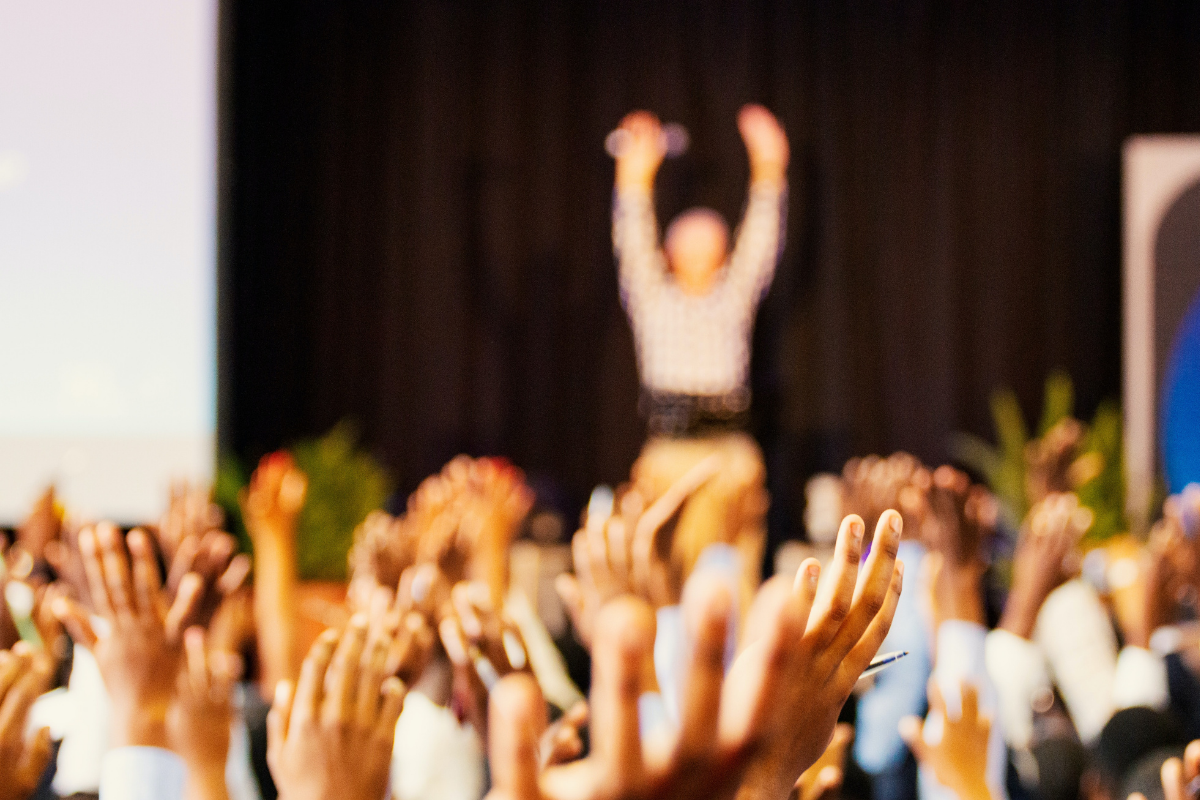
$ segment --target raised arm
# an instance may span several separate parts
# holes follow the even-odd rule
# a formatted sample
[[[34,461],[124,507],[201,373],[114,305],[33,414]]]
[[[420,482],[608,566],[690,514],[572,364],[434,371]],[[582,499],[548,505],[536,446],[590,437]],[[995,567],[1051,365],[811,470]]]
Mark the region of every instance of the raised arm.
[[[739,130],[747,149],[750,163],[750,184],[748,204],[732,252],[727,280],[751,302],[756,303],[769,287],[783,245],[786,208],[787,167],[789,159],[789,147],[786,135],[776,118],[764,106],[749,104],[741,109],[738,119]]]
[[[623,302],[629,307],[664,280],[665,259],[658,245],[658,234],[653,203],[653,189],[655,176],[665,154],[665,146],[659,121],[654,115],[644,111],[635,111],[626,116],[621,123],[622,138],[616,159],[615,183],[613,205],[613,241]]]

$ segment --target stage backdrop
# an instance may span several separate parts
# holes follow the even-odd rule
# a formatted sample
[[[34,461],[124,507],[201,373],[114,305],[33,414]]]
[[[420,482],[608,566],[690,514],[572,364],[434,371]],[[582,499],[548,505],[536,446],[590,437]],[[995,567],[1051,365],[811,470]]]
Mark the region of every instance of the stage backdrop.
[[[777,112],[790,133],[794,153],[787,249],[756,330],[753,374],[755,430],[768,452],[775,538],[798,529],[797,500],[804,476],[857,453],[905,448],[929,460],[942,459],[955,429],[990,435],[987,399],[993,388],[1012,385],[1032,417],[1048,370],[1062,366],[1074,376],[1082,412],[1120,393],[1120,146],[1129,133],[1200,130],[1200,5],[1150,0],[1103,3],[761,2],[293,2],[229,2],[228,163],[221,432],[224,444],[249,457],[352,416],[407,490],[456,451],[506,454],[531,472],[555,478],[570,496],[625,474],[641,443],[634,352],[617,293],[608,233],[612,164],[601,144],[626,111],[643,106],[690,129],[693,150],[661,171],[659,219],[704,203],[737,220],[748,174],[733,118],[742,102],[761,101]]]

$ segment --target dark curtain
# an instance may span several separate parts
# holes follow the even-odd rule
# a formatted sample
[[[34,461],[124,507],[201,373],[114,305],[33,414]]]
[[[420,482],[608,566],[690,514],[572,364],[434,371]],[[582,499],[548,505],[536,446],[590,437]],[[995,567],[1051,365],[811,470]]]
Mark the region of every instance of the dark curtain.
[[[733,118],[742,103],[758,100],[776,111],[793,146],[788,242],[774,286],[761,309],[753,346],[754,431],[768,454],[775,538],[797,533],[803,479],[854,454],[905,449],[934,462],[946,457],[952,431],[991,432],[987,397],[996,387],[1012,386],[1032,418],[1048,371],[1059,366],[1074,376],[1081,413],[1120,391],[1120,147],[1129,133],[1200,130],[1200,4],[1144,0],[1120,2],[643,2],[259,2],[228,0],[228,59],[221,441],[246,459],[351,417],[406,491],[456,452],[504,454],[578,503],[593,484],[625,476],[643,437],[632,339],[618,300],[609,236],[612,165],[601,143],[625,112],[642,106],[689,127],[693,147],[661,171],[657,198],[660,223],[692,205],[710,205],[735,223],[744,201],[748,168]]]

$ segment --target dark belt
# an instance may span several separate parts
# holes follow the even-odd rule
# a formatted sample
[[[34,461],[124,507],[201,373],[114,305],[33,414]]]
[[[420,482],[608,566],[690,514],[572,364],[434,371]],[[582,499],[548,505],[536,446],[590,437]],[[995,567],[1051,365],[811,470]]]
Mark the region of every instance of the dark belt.
[[[640,411],[646,419],[648,433],[653,436],[663,436],[675,438],[696,437],[745,430],[749,421],[750,391],[744,388],[720,395],[694,395],[655,391],[643,389],[639,403]]]

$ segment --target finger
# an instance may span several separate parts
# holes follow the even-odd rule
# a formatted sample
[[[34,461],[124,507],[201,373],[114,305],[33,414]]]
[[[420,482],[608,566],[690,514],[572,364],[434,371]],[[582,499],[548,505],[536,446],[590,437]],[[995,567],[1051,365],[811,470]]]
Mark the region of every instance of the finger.
[[[572,575],[565,572],[555,577],[555,588],[567,611],[575,630],[582,635],[581,627],[583,598],[578,579]]]
[[[29,659],[28,655],[6,651],[0,651],[0,704],[28,665]]]
[[[974,684],[967,682],[963,682],[961,689],[961,719],[963,723],[973,725],[978,721],[979,713],[979,702],[978,689]]]
[[[137,606],[136,613],[141,616],[155,615],[158,610],[158,598],[161,587],[159,578],[158,565],[145,532],[140,529],[135,529],[128,535],[127,540],[132,559],[132,579]]]
[[[21,736],[29,710],[34,702],[47,689],[50,678],[50,668],[48,659],[26,657],[20,660],[23,673],[12,684],[0,704],[0,732],[10,732],[14,736]]]
[[[1183,773],[1183,766],[1180,758],[1169,758],[1161,765],[1161,779],[1165,800],[1188,800]]]
[[[494,788],[507,800],[538,800],[538,741],[545,724],[545,705],[536,682],[528,675],[514,674],[502,679],[491,694],[489,701],[489,754]]]
[[[455,667],[464,668],[469,662],[466,641],[456,618],[451,615],[442,620],[438,627],[439,636],[448,658]]]
[[[586,550],[586,558],[590,571],[590,576],[596,586],[603,590],[608,590],[612,583],[612,578],[608,558],[608,549],[604,522],[589,521],[582,532]]]
[[[794,606],[803,626],[802,630],[807,630],[812,608],[816,598],[820,583],[821,566],[819,560],[815,558],[807,558],[801,565],[797,572],[790,601]]]
[[[233,557],[228,567],[217,582],[216,586],[221,596],[228,596],[234,593],[244,584],[252,569],[252,562],[249,556],[243,553]]]
[[[380,637],[370,643],[363,657],[364,663],[357,692],[357,703],[356,716],[362,728],[372,727],[376,720],[381,698],[381,688],[386,675],[386,667],[389,639]]]
[[[894,510],[887,510],[881,515],[877,525],[871,551],[866,561],[864,573],[860,574],[851,610],[829,649],[831,658],[841,661],[858,642],[887,602],[889,591],[894,581],[894,573],[903,525],[901,515]]]
[[[192,571],[199,548],[199,537],[192,535],[187,535],[180,541],[170,567],[167,580],[167,588],[173,593],[177,591],[181,580],[188,573]]]
[[[335,629],[329,629],[322,633],[314,643],[302,665],[299,678],[294,691],[289,728],[299,723],[317,719],[323,696],[323,688],[327,671],[339,638],[339,632]]]
[[[626,787],[640,787],[643,766],[638,721],[638,701],[643,670],[652,650],[654,633],[654,616],[647,603],[624,595],[607,604],[597,618],[591,706],[593,717],[591,744],[604,782],[612,782],[607,788],[612,796],[618,796]]]
[[[78,541],[93,608],[99,616],[112,620],[115,615],[110,599],[94,527],[86,527],[79,532]]]
[[[391,749],[392,744],[398,719],[402,711],[407,689],[404,683],[398,677],[390,676],[383,683],[379,691],[383,697],[379,712],[378,725],[380,732],[388,738],[389,744],[388,749]]]
[[[575,573],[582,587],[590,589],[596,585],[592,574],[586,534],[581,530],[572,537],[571,547]]]
[[[19,769],[25,780],[26,785],[33,785],[44,774],[49,762],[52,751],[51,733],[49,727],[42,727],[28,740]]]
[[[196,625],[186,630],[183,637],[186,660],[186,667],[189,685],[193,696],[197,698],[204,698],[209,695],[210,683],[210,677],[205,648],[204,630]]]
[[[908,716],[900,720],[898,730],[901,737],[919,763],[925,762],[929,756],[923,737],[923,722],[920,717]]]
[[[293,709],[294,687],[290,681],[282,680],[276,685],[273,703],[268,713],[266,722],[268,746],[268,760],[273,764],[278,763],[278,755],[287,739],[289,724]],[[272,772],[276,774],[277,779],[281,777],[272,767]]]
[[[203,580],[196,572],[189,572],[181,580],[178,591],[172,604],[165,616],[164,627],[169,641],[177,642],[186,624],[195,617],[201,601],[204,584]]]
[[[685,587],[683,602],[685,618],[692,643],[685,680],[678,754],[682,764],[701,764],[709,761],[717,738],[717,725],[724,670],[726,636],[732,603],[728,587],[716,576],[696,573]]]
[[[864,534],[864,524],[857,515],[851,514],[844,518],[839,531],[832,560],[826,580],[819,588],[815,602],[815,626],[812,632],[817,646],[822,647],[831,642],[849,613],[855,591]]]
[[[110,602],[117,618],[133,618],[135,611],[133,604],[133,591],[129,561],[124,549],[123,538],[117,528],[112,523],[102,523],[95,528]]]
[[[839,668],[843,678],[855,682],[877,653],[887,635],[894,618],[903,587],[904,563],[897,561],[890,588],[883,607],[854,646],[842,661]]]
[[[60,595],[54,598],[51,605],[51,611],[56,619],[61,623],[75,642],[90,650],[94,649],[97,642],[97,637],[93,629],[89,615],[78,603]]]
[[[472,641],[477,642],[484,638],[484,626],[480,616],[477,612],[477,608],[483,605],[483,598],[478,595],[481,587],[485,596],[487,591],[486,586],[474,583],[460,582],[454,586],[451,592],[451,601],[460,623],[463,633]]]
[[[321,717],[326,723],[352,719],[356,709],[355,694],[358,684],[360,661],[366,637],[366,617],[360,613],[355,615],[342,635],[325,676],[323,703],[321,709]]]
[[[1183,758],[1184,772],[1185,779],[1190,782],[1200,776],[1200,740],[1194,740],[1188,744],[1185,749]]]
[[[630,556],[629,549],[630,539],[625,522],[619,517],[611,517],[605,527],[604,534],[609,563],[613,579],[623,588],[629,585],[630,575]]]

